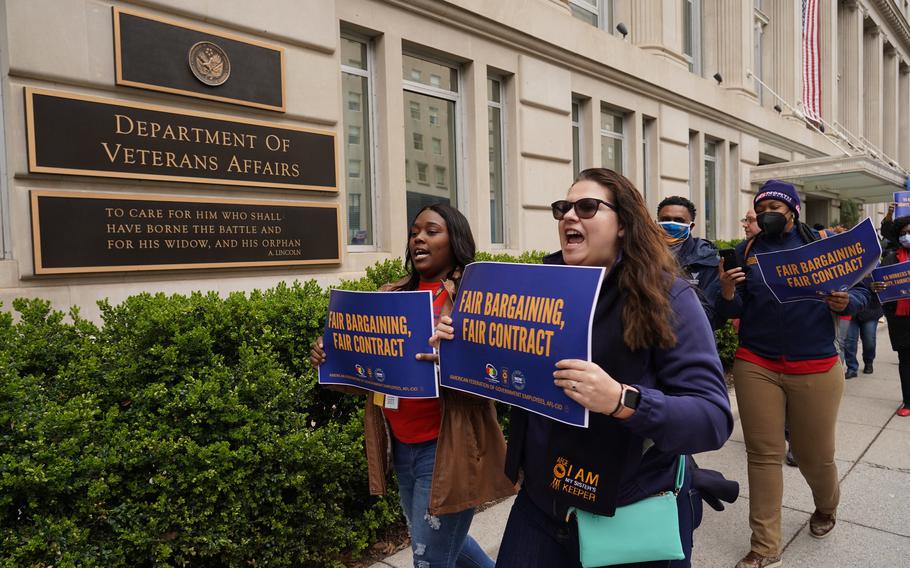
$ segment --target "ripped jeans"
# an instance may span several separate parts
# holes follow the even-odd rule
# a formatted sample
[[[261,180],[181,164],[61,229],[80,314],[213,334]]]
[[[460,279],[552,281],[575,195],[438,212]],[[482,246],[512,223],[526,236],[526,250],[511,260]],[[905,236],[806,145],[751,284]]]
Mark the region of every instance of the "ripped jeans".
[[[393,438],[393,451],[394,467],[398,480],[401,505],[408,523],[415,568],[493,568],[494,563],[468,533],[474,513],[473,509],[451,514],[436,516],[429,514],[428,508],[432,476],[435,462],[436,440],[415,444],[402,443]]]

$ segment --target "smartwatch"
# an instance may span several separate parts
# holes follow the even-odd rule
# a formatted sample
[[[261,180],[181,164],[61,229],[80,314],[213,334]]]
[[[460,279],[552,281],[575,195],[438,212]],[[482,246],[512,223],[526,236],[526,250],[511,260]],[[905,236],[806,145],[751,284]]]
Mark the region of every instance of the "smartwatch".
[[[620,402],[623,407],[634,410],[638,408],[641,396],[640,392],[631,388],[624,386],[620,399]]]

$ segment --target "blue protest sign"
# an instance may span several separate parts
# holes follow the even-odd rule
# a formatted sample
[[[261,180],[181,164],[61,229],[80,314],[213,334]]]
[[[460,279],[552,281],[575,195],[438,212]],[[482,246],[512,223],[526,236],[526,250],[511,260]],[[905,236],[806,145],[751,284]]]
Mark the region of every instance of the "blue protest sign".
[[[910,299],[910,261],[877,268],[872,271],[871,275],[873,282],[882,282],[886,284],[885,289],[877,294],[880,302],[885,303],[905,299]]]
[[[319,367],[319,384],[334,384],[360,387],[374,392],[406,398],[433,398],[439,396],[435,365],[429,362],[416,360],[414,355],[433,351],[427,342],[433,332],[433,315],[430,291],[378,292],[363,292],[331,290],[326,328],[323,338],[326,361]]]
[[[900,217],[910,215],[910,191],[902,191],[900,192],[894,192],[893,197],[894,197],[895,209],[891,218],[896,219]],[[910,188],[910,178],[908,178],[908,188]]]
[[[878,265],[881,249],[876,231],[868,217],[851,230],[792,249],[756,254],[757,265],[764,281],[778,301],[782,303],[803,300],[824,301],[824,296],[834,291],[845,291],[858,283]]]
[[[590,339],[594,308],[604,274],[604,268],[478,262],[467,267],[461,281],[452,316],[456,339],[442,342],[440,349],[441,385],[507,403],[572,425],[588,427],[588,411],[553,384],[556,361],[564,359],[591,360]]]

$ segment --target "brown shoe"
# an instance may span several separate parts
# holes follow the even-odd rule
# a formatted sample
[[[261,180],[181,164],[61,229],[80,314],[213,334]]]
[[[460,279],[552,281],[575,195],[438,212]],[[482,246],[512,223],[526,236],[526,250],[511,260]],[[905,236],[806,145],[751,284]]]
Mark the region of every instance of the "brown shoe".
[[[836,523],[835,514],[823,514],[816,510],[810,518],[810,535],[815,538],[820,539],[826,538],[833,529]]]
[[[769,557],[763,556],[751,550],[747,555],[736,564],[735,568],[776,568],[782,566],[781,556],[773,556]]]

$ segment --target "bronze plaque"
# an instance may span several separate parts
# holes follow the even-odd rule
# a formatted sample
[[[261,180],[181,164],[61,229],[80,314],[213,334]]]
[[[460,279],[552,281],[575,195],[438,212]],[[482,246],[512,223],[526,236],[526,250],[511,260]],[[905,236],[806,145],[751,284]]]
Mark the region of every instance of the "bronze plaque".
[[[85,193],[37,190],[30,192],[35,275],[184,269],[197,268],[332,264],[340,262],[339,210],[337,205],[261,200],[249,201]]]
[[[154,16],[123,9],[115,6],[113,12],[115,51],[116,83],[121,85],[190,96],[283,112],[285,111],[284,86],[284,52],[282,48],[245,38]]]
[[[334,133],[273,123],[129,102],[27,87],[25,91],[30,172],[296,189],[337,192],[337,160]]]

